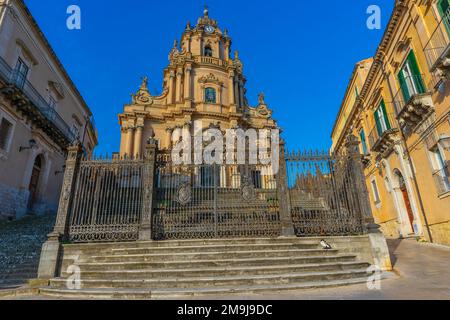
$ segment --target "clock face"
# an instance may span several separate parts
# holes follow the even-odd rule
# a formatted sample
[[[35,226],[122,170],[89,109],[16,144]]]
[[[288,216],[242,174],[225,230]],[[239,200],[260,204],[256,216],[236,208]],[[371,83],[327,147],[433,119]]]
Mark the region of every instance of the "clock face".
[[[216,29],[212,26],[209,25],[205,26],[205,30],[208,34],[212,34],[215,30]]]

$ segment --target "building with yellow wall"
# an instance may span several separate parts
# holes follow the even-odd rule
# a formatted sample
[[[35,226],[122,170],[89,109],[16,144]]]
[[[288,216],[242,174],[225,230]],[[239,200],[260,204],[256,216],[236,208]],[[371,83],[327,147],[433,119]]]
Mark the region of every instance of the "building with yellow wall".
[[[450,184],[448,167],[450,156],[450,17],[449,0],[415,1],[397,0],[386,30],[373,58],[357,62],[332,132],[332,152],[338,153],[344,149],[344,140],[350,133],[358,137],[365,166],[366,183],[369,189],[373,214],[387,237],[417,236],[433,242],[450,245]]]
[[[264,95],[260,93],[258,105],[253,107],[248,104],[245,87],[246,79],[243,72],[243,64],[240,59],[237,51],[231,56],[231,45],[232,41],[226,29],[221,29],[216,21],[210,17],[206,8],[203,17],[199,18],[195,27],[187,23],[180,42],[175,41],[172,49],[169,54],[169,64],[164,71],[162,90],[162,94],[154,95],[148,90],[146,77],[136,94],[132,95],[132,102],[124,106],[124,112],[118,115],[121,128],[121,136],[120,155],[137,156],[143,154],[145,143],[149,137],[154,137],[158,142],[160,149],[170,149],[176,141],[175,130],[180,129],[187,130],[190,134],[194,134],[194,122],[201,121],[202,129],[209,128],[216,128],[222,130],[239,128],[246,129],[250,128],[259,129],[278,129],[277,123],[272,119],[272,113],[264,101]]]

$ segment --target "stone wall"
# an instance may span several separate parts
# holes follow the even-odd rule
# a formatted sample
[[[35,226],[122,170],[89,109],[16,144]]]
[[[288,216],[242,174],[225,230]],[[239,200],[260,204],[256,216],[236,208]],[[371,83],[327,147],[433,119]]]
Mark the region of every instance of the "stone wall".
[[[29,190],[13,188],[4,184],[0,183],[0,219],[19,219],[25,217],[29,213],[28,210]],[[57,209],[57,203],[52,203],[43,199],[39,199],[33,206],[31,213],[38,215],[52,214],[56,213]]]
[[[439,244],[450,246],[450,221],[446,221],[446,222],[430,225],[430,228],[434,243]]]
[[[386,238],[394,239],[398,239],[400,236],[399,229],[399,225],[396,219],[388,221],[387,221],[380,223],[379,222],[380,228],[381,232],[382,231]]]
[[[27,205],[29,197],[29,191],[22,189],[12,188],[4,184],[0,183],[0,219],[9,218],[20,218],[24,216],[27,212]]]

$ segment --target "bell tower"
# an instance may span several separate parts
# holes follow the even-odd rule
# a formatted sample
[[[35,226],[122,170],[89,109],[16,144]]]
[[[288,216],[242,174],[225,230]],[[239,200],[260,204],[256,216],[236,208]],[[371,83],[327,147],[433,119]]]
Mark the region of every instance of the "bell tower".
[[[177,128],[191,128],[194,121],[201,120],[203,125],[207,127],[211,125],[219,126],[222,131],[231,128],[263,128],[272,129],[277,127],[264,100],[260,98],[257,106],[251,108],[246,97],[246,79],[243,72],[243,65],[236,50],[231,57],[231,47],[232,41],[226,29],[221,29],[217,21],[210,17],[209,10],[205,8],[202,17],[198,18],[197,23],[194,27],[188,22],[182,34],[180,41],[175,40],[168,56],[169,64],[164,70],[163,77],[163,88],[161,96],[154,96],[148,90],[146,77],[136,94],[132,94],[132,103],[124,106],[124,112],[118,116],[122,131],[121,154],[142,155],[143,142],[150,136],[154,136],[159,142],[159,148],[171,148],[171,133]]]

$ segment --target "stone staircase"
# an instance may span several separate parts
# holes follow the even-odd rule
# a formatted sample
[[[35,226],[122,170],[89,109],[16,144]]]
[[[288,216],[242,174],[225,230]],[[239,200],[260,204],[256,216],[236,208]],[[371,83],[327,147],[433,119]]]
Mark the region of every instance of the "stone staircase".
[[[180,298],[194,296],[262,293],[267,292],[274,293],[279,291],[353,284],[367,281],[369,263],[358,260],[355,254],[343,253],[338,250],[323,250],[319,244],[319,239],[297,238],[278,238],[276,239],[229,239],[139,242],[129,243],[85,244],[65,245],[61,277],[50,280],[49,286],[40,288],[40,294],[50,297],[84,299],[88,298],[107,299],[149,299]],[[67,288],[68,268],[75,260],[81,272],[81,289],[71,290]]]

